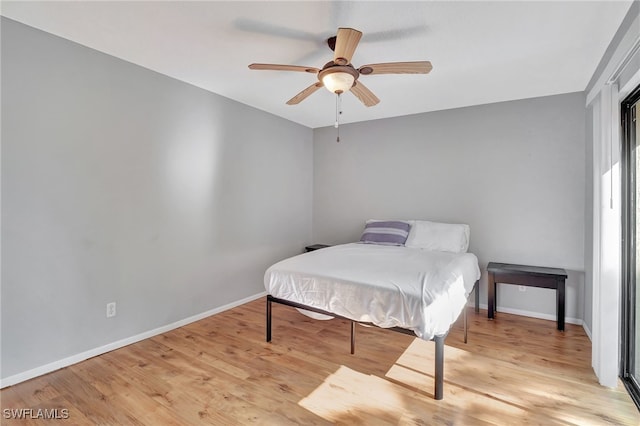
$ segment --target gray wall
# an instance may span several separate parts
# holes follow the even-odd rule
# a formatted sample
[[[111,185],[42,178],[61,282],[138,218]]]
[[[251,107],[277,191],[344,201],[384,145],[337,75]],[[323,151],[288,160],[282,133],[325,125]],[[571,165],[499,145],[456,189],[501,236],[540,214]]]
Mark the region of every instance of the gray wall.
[[[341,142],[337,144],[335,128],[322,128],[314,130],[314,160],[313,239],[319,243],[342,243],[358,239],[367,218],[403,218],[468,223],[471,228],[470,251],[478,255],[483,270],[489,260],[567,268],[569,275],[567,286],[567,316],[582,319],[584,303],[585,141],[585,98],[583,93],[570,94],[470,107],[341,126]],[[515,286],[500,285],[498,309],[538,313],[555,316],[555,291],[528,287],[525,298]],[[486,302],[486,275],[484,271],[481,285],[482,299]]]
[[[263,271],[276,260],[298,253],[310,240],[312,198],[312,130],[142,68],[3,18],[1,23],[2,81],[2,224],[1,373],[4,378],[263,292]],[[117,317],[105,318],[105,305],[117,301]]]

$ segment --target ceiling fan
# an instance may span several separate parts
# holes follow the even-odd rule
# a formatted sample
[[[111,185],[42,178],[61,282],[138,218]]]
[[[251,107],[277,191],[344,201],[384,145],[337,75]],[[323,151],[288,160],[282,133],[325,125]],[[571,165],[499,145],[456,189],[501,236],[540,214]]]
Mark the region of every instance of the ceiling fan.
[[[330,49],[334,51],[334,56],[333,60],[324,65],[322,69],[311,67],[292,65],[268,64],[253,63],[248,67],[253,70],[269,70],[307,72],[317,75],[318,81],[300,92],[288,101],[287,105],[294,105],[299,103],[322,87],[326,87],[331,92],[339,95],[350,90],[366,107],[374,106],[381,101],[366,86],[359,81],[359,77],[363,75],[384,74],[428,74],[432,68],[430,61],[398,62],[369,64],[356,68],[351,64],[352,57],[363,33],[351,28],[339,28],[336,36],[332,37],[327,40]]]

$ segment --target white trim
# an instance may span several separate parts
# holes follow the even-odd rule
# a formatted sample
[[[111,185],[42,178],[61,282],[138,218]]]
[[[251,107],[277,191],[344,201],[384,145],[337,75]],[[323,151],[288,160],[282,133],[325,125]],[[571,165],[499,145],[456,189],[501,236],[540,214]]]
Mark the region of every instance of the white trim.
[[[613,74],[608,80],[606,84],[617,83],[620,76],[627,66],[632,59],[634,55],[640,51],[640,35],[639,35],[621,62],[616,69]],[[640,17],[633,22],[640,24]]]
[[[631,55],[638,47],[640,40],[640,34],[633,30],[640,27],[640,15],[634,19],[634,20],[623,38],[618,45],[607,65],[586,97],[586,105],[589,106],[598,96],[607,83],[612,82],[611,78],[616,78],[623,69]]]
[[[587,325],[586,322],[583,322],[583,328],[585,331],[585,332],[591,341],[592,339],[592,335],[591,331]]]
[[[600,308],[600,298],[599,291],[600,287],[601,265],[600,261],[601,241],[601,205],[602,191],[600,177],[601,145],[601,134],[600,130],[601,124],[601,100],[598,96],[594,102],[592,110],[593,115],[592,138],[593,151],[592,167],[593,201],[592,206],[593,212],[592,235],[592,312],[592,361],[591,365],[598,376],[599,357],[599,353],[596,349],[600,344],[599,340]]]
[[[636,87],[640,85],[640,70],[638,70],[625,84],[622,88],[619,89],[618,97],[620,102],[621,103]],[[640,55],[640,51],[636,54]]]
[[[553,321],[553,322],[557,322],[557,315],[522,310],[518,309],[508,308],[497,306],[495,311],[511,314],[534,318]],[[565,323],[568,323],[578,325],[584,325],[584,321],[582,319],[570,317],[565,317]],[[486,309],[489,307],[485,304],[479,304],[480,308]]]
[[[599,133],[594,135],[594,143],[598,144],[594,152],[594,175],[599,181],[598,187],[594,187],[594,202],[598,197],[599,221],[593,223],[599,225],[599,250],[598,257],[594,259],[599,268],[599,276],[594,276],[593,289],[593,336],[592,365],[601,386],[616,387],[618,380],[619,353],[620,285],[621,214],[620,205],[621,190],[619,173],[620,169],[619,108],[617,83],[603,86],[599,96]]]
[[[85,360],[129,345],[175,329],[244,304],[263,297],[267,294],[266,291],[245,298],[172,323],[155,329],[151,330],[123,339],[50,363],[0,380],[0,389],[43,375],[68,366],[81,362]]]

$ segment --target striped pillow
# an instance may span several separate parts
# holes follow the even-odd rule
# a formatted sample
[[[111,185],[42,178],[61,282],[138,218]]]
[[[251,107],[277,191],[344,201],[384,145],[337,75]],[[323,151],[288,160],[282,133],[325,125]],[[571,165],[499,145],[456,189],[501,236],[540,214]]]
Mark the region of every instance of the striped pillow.
[[[410,227],[409,223],[401,221],[384,221],[370,220],[366,223],[364,231],[359,242],[375,244],[392,245],[400,246],[404,245],[409,233]]]

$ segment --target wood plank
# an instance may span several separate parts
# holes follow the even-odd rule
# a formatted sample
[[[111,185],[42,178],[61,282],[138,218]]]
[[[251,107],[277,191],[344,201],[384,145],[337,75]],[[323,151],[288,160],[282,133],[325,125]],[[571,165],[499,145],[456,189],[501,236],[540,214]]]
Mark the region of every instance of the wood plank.
[[[265,343],[264,300],[257,300],[186,326],[0,391],[1,408],[69,408],[71,424],[139,424],[152,425],[249,424],[492,424],[599,424],[640,425],[640,414],[621,384],[617,389],[601,388],[591,368],[591,343],[581,327],[567,323],[564,334],[555,330],[555,322],[502,314],[494,321],[487,320],[485,310],[477,314],[469,309],[469,342],[462,343],[462,322],[456,322],[445,342],[445,373],[444,400],[433,400],[433,343],[378,328],[357,327],[356,355],[349,355],[349,322],[343,320],[315,321],[286,306],[274,305],[273,342]],[[43,424],[41,420],[3,420],[3,424],[18,425]]]

